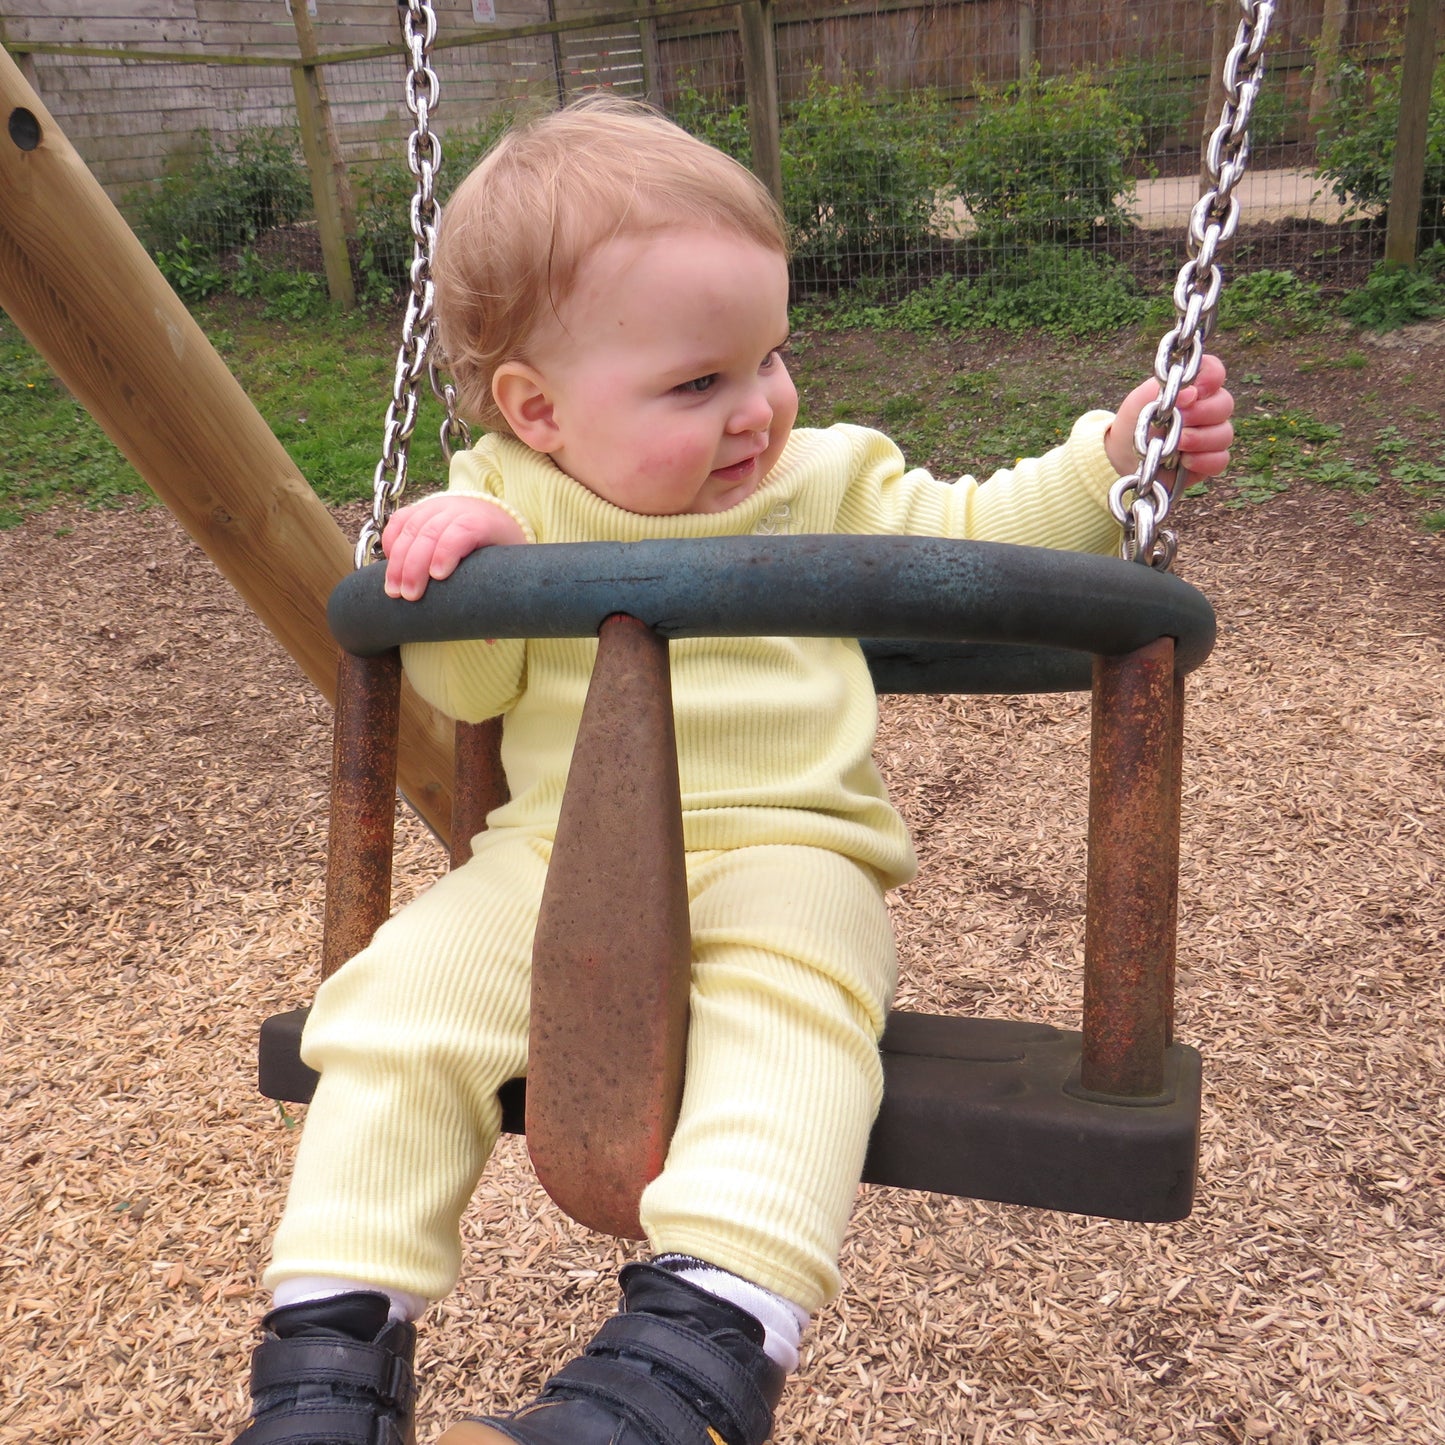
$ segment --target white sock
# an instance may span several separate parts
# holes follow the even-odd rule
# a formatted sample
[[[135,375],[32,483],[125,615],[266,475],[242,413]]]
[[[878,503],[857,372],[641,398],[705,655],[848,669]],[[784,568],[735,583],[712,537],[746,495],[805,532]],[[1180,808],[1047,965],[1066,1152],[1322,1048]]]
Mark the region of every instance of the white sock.
[[[746,1311],[761,1323],[765,1331],[764,1352],[790,1375],[798,1369],[801,1337],[810,1320],[809,1312],[785,1298],[730,1272],[685,1255],[664,1255],[652,1262],[705,1291]]]
[[[429,1303],[425,1297],[372,1284],[338,1277],[302,1276],[284,1280],[276,1286],[273,1297],[275,1308],[323,1300],[350,1293],[365,1292],[384,1294],[390,1301],[389,1320],[415,1322],[425,1311]]]

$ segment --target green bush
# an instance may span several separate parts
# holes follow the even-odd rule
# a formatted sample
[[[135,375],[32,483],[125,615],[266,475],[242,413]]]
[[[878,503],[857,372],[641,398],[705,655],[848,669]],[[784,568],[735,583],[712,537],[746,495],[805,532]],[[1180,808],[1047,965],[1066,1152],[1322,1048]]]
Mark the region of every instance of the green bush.
[[[407,283],[413,248],[410,211],[417,183],[405,158],[404,144],[398,141],[397,156],[352,176],[358,194],[357,229],[368,290],[394,289]],[[438,198],[443,202],[513,121],[511,112],[498,112],[472,127],[453,129],[441,138],[442,162],[438,180]]]
[[[1143,123],[1108,89],[1086,72],[1027,82],[981,90],[975,109],[957,140],[956,185],[981,232],[988,237],[1022,240],[1075,240],[1087,237],[1098,223],[1120,225],[1129,223],[1128,203],[1134,186],[1125,169],[1143,145]]]
[[[268,318],[295,321],[315,319],[329,308],[329,296],[321,277],[313,273],[268,265],[252,250],[247,250],[241,256],[231,280],[231,290],[242,299],[259,299],[262,303],[262,314]]]
[[[1140,141],[1139,154],[1147,156],[1160,154],[1172,145],[1193,144],[1195,139],[1190,130],[1194,109],[1193,88],[1182,79],[1182,57],[1175,54],[1150,59],[1136,58],[1110,71],[1105,80],[1109,90],[1126,112],[1138,117]]]
[[[1400,105],[1401,65],[1387,71],[1371,73],[1353,62],[1345,62],[1335,74],[1334,98],[1326,111],[1319,137],[1318,168],[1342,201],[1356,200],[1365,206],[1389,206]],[[1420,225],[1420,243],[1422,250],[1437,238],[1445,238],[1445,66],[1436,66],[1427,120],[1426,162]]]
[[[197,133],[196,148],[188,162],[165,177],[157,188],[139,201],[139,231],[152,253],[174,254],[182,241],[217,257],[251,243],[269,229],[299,220],[311,211],[311,194],[309,180],[294,131],[262,128],[241,132],[231,150],[220,149],[208,132]]]
[[[1221,295],[1219,310],[1219,328],[1223,330],[1266,327],[1273,333],[1298,331],[1318,323],[1321,306],[1320,288],[1316,284],[1300,279],[1292,271],[1265,269],[1239,275],[1228,282]]]
[[[727,103],[718,105],[696,88],[696,73],[688,72],[680,78],[678,90],[671,107],[671,118],[683,129],[709,143],[746,166],[751,167],[751,139],[747,106]]]
[[[895,269],[907,254],[927,248],[934,236],[948,178],[947,139],[951,118],[945,105],[933,92],[919,92],[904,98],[870,99],[857,81],[831,85],[815,72],[803,99],[781,125],[783,208],[792,233],[795,271],[805,279],[835,281]]]
[[[1445,314],[1445,242],[1437,242],[1420,256],[1418,265],[1414,268],[1383,262],[1373,269],[1364,286],[1344,297],[1340,303],[1340,312],[1355,324],[1375,331],[1388,331],[1416,321],[1432,319]]]
[[[178,296],[187,303],[201,301],[221,290],[224,285],[224,276],[215,258],[205,246],[195,244],[182,235],[170,250],[156,252],[154,257],[157,267]]]
[[[833,85],[814,72],[803,99],[780,120],[784,214],[791,234],[795,275],[811,283],[831,283],[894,271],[906,257],[932,244],[947,182],[947,140],[952,120],[945,104],[930,91],[903,98],[870,97],[856,79]],[[676,123],[747,165],[751,165],[751,140],[746,106],[714,104],[697,90],[692,77],[686,77],[671,109]]]
[[[1108,257],[1096,257],[1083,250],[1044,243],[1005,255],[979,276],[943,275],[894,301],[879,299],[876,286],[862,285],[816,311],[799,307],[800,324],[813,324],[827,330],[849,327],[908,330],[925,334],[936,330],[969,331],[993,328],[1016,333],[1031,330],[1074,336],[1105,334],[1143,321],[1149,304],[1126,269]]]

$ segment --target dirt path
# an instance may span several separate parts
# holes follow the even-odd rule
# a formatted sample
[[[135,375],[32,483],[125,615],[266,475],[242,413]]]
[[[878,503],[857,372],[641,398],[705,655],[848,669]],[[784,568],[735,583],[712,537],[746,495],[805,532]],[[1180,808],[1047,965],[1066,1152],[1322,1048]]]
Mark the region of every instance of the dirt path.
[[[845,1296],[818,1320],[776,1432],[786,1445],[967,1445],[1425,1442],[1445,1438],[1445,1222],[1439,1104],[1445,1071],[1445,689],[1439,597],[1442,546],[1398,519],[1355,526],[1349,497],[1303,488],[1254,513],[1203,506],[1189,517],[1183,571],[1216,600],[1222,641],[1192,691],[1186,809],[1180,1032],[1205,1051],[1208,1092],[1199,1208],[1185,1224],[1148,1228],[865,1189],[847,1246]],[[4,1019],[0,1441],[8,1445],[221,1445],[243,1418],[246,1360],[263,1297],[254,1284],[282,1199],[295,1124],[252,1091],[257,1021],[308,994],[317,950],[327,726],[324,707],[163,512],[50,516],[0,536],[0,794],[7,819],[0,859]],[[879,753],[919,839],[925,875],[896,898],[909,1002],[1077,1022],[1086,718],[1078,699],[888,704]],[[558,1218],[507,1144],[468,1213],[465,1280],[425,1333],[423,1441],[467,1404],[524,1398],[610,1311],[619,1250]],[[408,893],[440,867],[432,847],[408,825],[399,872]]]
[[[1248,226],[1294,218],[1333,223],[1359,219],[1371,212],[1338,201],[1325,180],[1303,167],[1247,171],[1234,192],[1240,202],[1241,224]],[[1143,231],[1182,231],[1200,194],[1199,175],[1191,174],[1139,180],[1128,207]],[[961,201],[953,206],[955,220],[950,235],[967,236],[973,228],[970,215]]]

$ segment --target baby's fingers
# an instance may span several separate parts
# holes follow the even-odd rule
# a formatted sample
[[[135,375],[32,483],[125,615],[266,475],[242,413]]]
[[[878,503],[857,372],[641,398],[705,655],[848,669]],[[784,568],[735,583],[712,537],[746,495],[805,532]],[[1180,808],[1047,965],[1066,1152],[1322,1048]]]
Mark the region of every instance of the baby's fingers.
[[[1180,454],[1181,464],[1190,476],[1197,477],[1217,476],[1225,470],[1229,462],[1234,433],[1232,425],[1226,420],[1218,424],[1202,427],[1186,427],[1181,435]]]
[[[1222,388],[1202,393],[1193,387],[1181,393],[1179,411],[1185,427],[1201,428],[1229,422],[1235,408],[1234,399],[1231,392]]]
[[[383,533],[383,548],[387,561],[384,588],[388,596],[398,597],[402,596],[402,580],[408,571],[408,561],[417,539],[417,528],[416,519],[410,508],[394,515],[388,522]]]
[[[438,537],[446,529],[446,517],[436,509],[409,508],[393,517],[383,534],[383,546],[388,558],[384,588],[388,596],[416,601],[423,595],[432,572]]]

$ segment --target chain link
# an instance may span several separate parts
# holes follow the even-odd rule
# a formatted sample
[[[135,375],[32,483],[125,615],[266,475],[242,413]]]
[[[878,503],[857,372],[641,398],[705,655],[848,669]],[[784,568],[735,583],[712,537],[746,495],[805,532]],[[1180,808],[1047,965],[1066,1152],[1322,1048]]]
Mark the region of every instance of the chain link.
[[[1233,191],[1245,173],[1249,153],[1248,124],[1264,75],[1263,50],[1275,9],[1274,0],[1239,0],[1243,15],[1223,71],[1225,98],[1219,121],[1203,152],[1208,187],[1192,209],[1188,230],[1188,258],[1178,274],[1173,295],[1178,322],[1163,336],[1156,353],[1153,373],[1161,388],[1159,396],[1142,408],[1133,441],[1141,466],[1110,489],[1109,506],[1125,531],[1120,555],[1168,571],[1174,560],[1178,542],[1174,530],[1161,527],[1172,503],[1172,487],[1159,479],[1161,473],[1177,475],[1182,422],[1177,406],[1180,393],[1197,378],[1207,340],[1214,327],[1223,280],[1216,258],[1220,246],[1233,238],[1239,223],[1239,202]]]
[[[1209,185],[1191,212],[1188,230],[1189,257],[1177,276],[1173,297],[1178,320],[1157,346],[1154,370],[1161,394],[1143,408],[1133,438],[1141,466],[1110,489],[1109,506],[1125,531],[1120,555],[1168,571],[1178,547],[1174,531],[1162,527],[1174,496],[1159,474],[1177,473],[1182,420],[1177,409],[1178,397],[1197,377],[1216,318],[1223,277],[1215,258],[1221,245],[1232,239],[1239,223],[1239,203],[1234,191],[1245,172],[1249,155],[1248,124],[1264,76],[1263,51],[1275,10],[1274,0],[1239,0],[1242,17],[1223,71],[1225,97],[1219,121],[1204,150],[1204,163]],[[409,212],[414,243],[408,303],[383,435],[382,454],[374,474],[372,511],[358,538],[354,561],[358,568],[382,557],[381,533],[406,488],[410,441],[419,412],[419,385],[422,372],[447,413],[440,432],[441,452],[448,462],[457,446],[470,446],[470,433],[456,413],[454,388],[439,376],[432,353],[435,336],[435,290],[430,268],[440,213],[434,190],[441,163],[441,146],[429,123],[441,86],[428,60],[438,27],[431,0],[407,0],[401,23],[410,61],[404,96],[416,123],[407,145],[407,161],[418,183]]]
[[[381,537],[387,522],[406,489],[410,442],[419,413],[419,386],[425,372],[432,390],[448,411],[441,433],[443,454],[449,462],[455,445],[470,446],[470,434],[456,413],[454,389],[439,378],[433,356],[435,333],[435,289],[430,269],[441,211],[434,192],[442,161],[440,138],[430,129],[430,118],[439,101],[440,83],[428,60],[437,32],[437,19],[431,0],[407,0],[399,15],[409,60],[404,99],[416,123],[405,148],[408,165],[417,183],[409,213],[414,248],[409,272],[410,292],[402,327],[391,397],[383,427],[382,453],[374,474],[371,514],[361,529],[354,555],[355,566],[362,567],[382,557]]]

